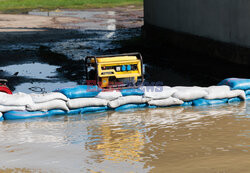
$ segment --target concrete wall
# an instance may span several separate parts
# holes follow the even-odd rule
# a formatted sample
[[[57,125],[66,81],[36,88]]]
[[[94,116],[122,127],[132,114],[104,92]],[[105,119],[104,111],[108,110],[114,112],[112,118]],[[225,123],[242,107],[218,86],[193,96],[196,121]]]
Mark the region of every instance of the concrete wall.
[[[144,11],[145,24],[149,24],[157,27],[169,29],[174,31],[178,31],[190,34],[228,43],[232,43],[238,45],[246,47],[250,47],[250,0],[144,0]]]

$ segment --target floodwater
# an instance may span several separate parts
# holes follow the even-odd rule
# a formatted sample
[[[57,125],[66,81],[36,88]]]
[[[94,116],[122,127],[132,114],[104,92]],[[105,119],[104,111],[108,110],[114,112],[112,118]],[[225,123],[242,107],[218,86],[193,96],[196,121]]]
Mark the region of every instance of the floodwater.
[[[127,173],[132,172],[184,172],[188,173],[213,172],[250,172],[250,165],[249,156],[250,148],[250,102],[227,105],[223,105],[212,107],[178,107],[151,109],[139,109],[131,111],[115,112],[111,111],[107,112],[72,116],[60,116],[38,119],[15,121],[5,121],[0,124],[0,162],[1,172],[15,171],[30,172],[115,172]]]
[[[249,159],[250,145],[250,102],[243,102],[235,104],[206,107],[177,107],[150,109],[140,109],[117,112],[112,111],[72,116],[57,116],[24,120],[0,122],[0,172],[94,172],[111,173],[119,172],[123,173],[140,172],[201,173],[250,172],[250,163]],[[130,39],[141,35],[141,30],[138,26],[137,20],[123,14],[123,18],[117,18],[117,12],[113,11],[71,11],[47,12],[31,11],[29,15],[66,16],[86,19],[86,22],[68,24],[64,27],[75,27],[81,34],[80,38],[62,39],[52,42],[36,42],[4,46],[0,46],[1,55],[0,72],[1,78],[7,78],[10,86],[14,92],[39,92],[52,91],[58,88],[68,87],[80,84],[85,81],[84,60],[85,56],[92,55],[122,53],[118,51],[122,46],[121,41]],[[146,80],[151,81],[161,81],[166,85],[172,84],[191,85],[195,82],[184,74],[180,74],[164,66],[146,63]],[[141,25],[142,19],[139,19],[139,25]],[[127,26],[127,22],[130,27],[122,27],[122,25]]]

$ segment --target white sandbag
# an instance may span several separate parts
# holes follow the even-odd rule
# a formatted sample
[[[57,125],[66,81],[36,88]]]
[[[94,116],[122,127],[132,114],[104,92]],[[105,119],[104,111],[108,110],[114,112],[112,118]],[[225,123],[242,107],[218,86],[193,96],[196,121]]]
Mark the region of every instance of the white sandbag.
[[[155,100],[151,100],[147,103],[150,105],[155,106],[169,106],[180,105],[184,103],[182,100],[176,98],[170,97],[166,99]]]
[[[0,93],[0,105],[11,106],[25,106],[29,104],[33,104],[34,102],[32,100],[31,96],[27,94],[23,93],[19,92],[21,93],[9,94],[8,94],[1,92]]]
[[[99,93],[96,97],[101,99],[112,100],[116,99],[120,97],[122,97],[122,93],[119,91],[113,90],[115,91],[103,91]]]
[[[246,95],[244,90],[232,90],[230,91],[229,92],[227,98],[230,98],[239,97],[244,100],[246,100]]]
[[[0,105],[0,112],[16,111],[25,111],[26,109],[26,107],[24,106],[10,106]]]
[[[207,99],[211,99],[209,100],[216,99],[221,99],[228,98],[239,97],[243,99],[244,100],[246,99],[245,92],[242,90],[230,90],[230,87],[225,85],[221,85],[223,86],[211,86],[206,89],[208,93],[208,95],[203,98]]]
[[[71,109],[81,108],[86,107],[101,106],[107,106],[108,101],[104,99],[94,98],[79,98],[75,99],[71,99],[67,102],[67,106]]]
[[[144,91],[144,97],[155,99],[165,99],[171,97],[177,90],[173,88],[166,86],[144,86],[140,88],[140,89]]]
[[[36,94],[34,93],[30,94],[31,98],[32,98],[33,102],[37,103],[48,102],[46,101],[57,100],[61,100],[68,101],[68,99],[64,94],[57,92],[50,92],[52,93]]]
[[[225,85],[221,85],[223,86],[211,86],[207,88],[206,89],[207,93],[208,91],[208,95],[203,98],[207,99],[220,99],[227,98],[228,96],[229,90],[230,92],[230,87]]]
[[[208,94],[205,88],[195,86],[193,87],[184,87],[181,86],[177,87],[173,87],[174,89],[178,89],[177,90],[172,96],[172,97],[177,98],[184,101],[189,101],[205,97]]]
[[[125,97],[121,97],[115,100],[111,101],[108,102],[108,106],[112,108],[116,108],[123,105],[128,104],[138,104],[145,103],[150,99],[146,98],[145,98],[141,96],[123,96]]]
[[[67,106],[65,101],[61,100],[54,100],[50,101],[41,103],[36,103],[29,105],[26,106],[26,109],[29,111],[46,111],[54,109],[61,109],[66,111],[70,111],[69,110]]]

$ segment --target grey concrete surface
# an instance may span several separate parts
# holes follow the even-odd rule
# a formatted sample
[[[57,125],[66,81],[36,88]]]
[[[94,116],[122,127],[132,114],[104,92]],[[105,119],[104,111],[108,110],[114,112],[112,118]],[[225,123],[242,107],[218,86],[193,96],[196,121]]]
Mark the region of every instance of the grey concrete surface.
[[[144,19],[146,23],[159,27],[169,29],[175,31],[182,32],[223,42],[235,44],[241,46],[250,48],[250,0],[144,0]]]

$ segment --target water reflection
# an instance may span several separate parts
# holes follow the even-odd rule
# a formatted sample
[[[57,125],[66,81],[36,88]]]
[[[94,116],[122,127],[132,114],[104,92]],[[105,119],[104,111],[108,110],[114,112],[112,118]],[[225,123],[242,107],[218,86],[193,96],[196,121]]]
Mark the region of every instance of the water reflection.
[[[116,112],[112,111],[100,113],[88,114],[73,116],[56,116],[47,118],[16,121],[7,121],[0,123],[0,167],[15,168],[26,168],[45,171],[80,172],[116,172],[119,168],[119,172],[163,172],[167,170],[170,172],[204,172],[204,170],[208,172],[220,170],[221,165],[225,165],[229,170],[240,167],[233,164],[237,159],[241,162],[240,166],[247,167],[248,154],[250,142],[249,133],[250,122],[248,116],[248,111],[249,103],[240,103],[231,105],[224,105],[213,107],[178,107],[151,109],[140,109],[121,112]]]

